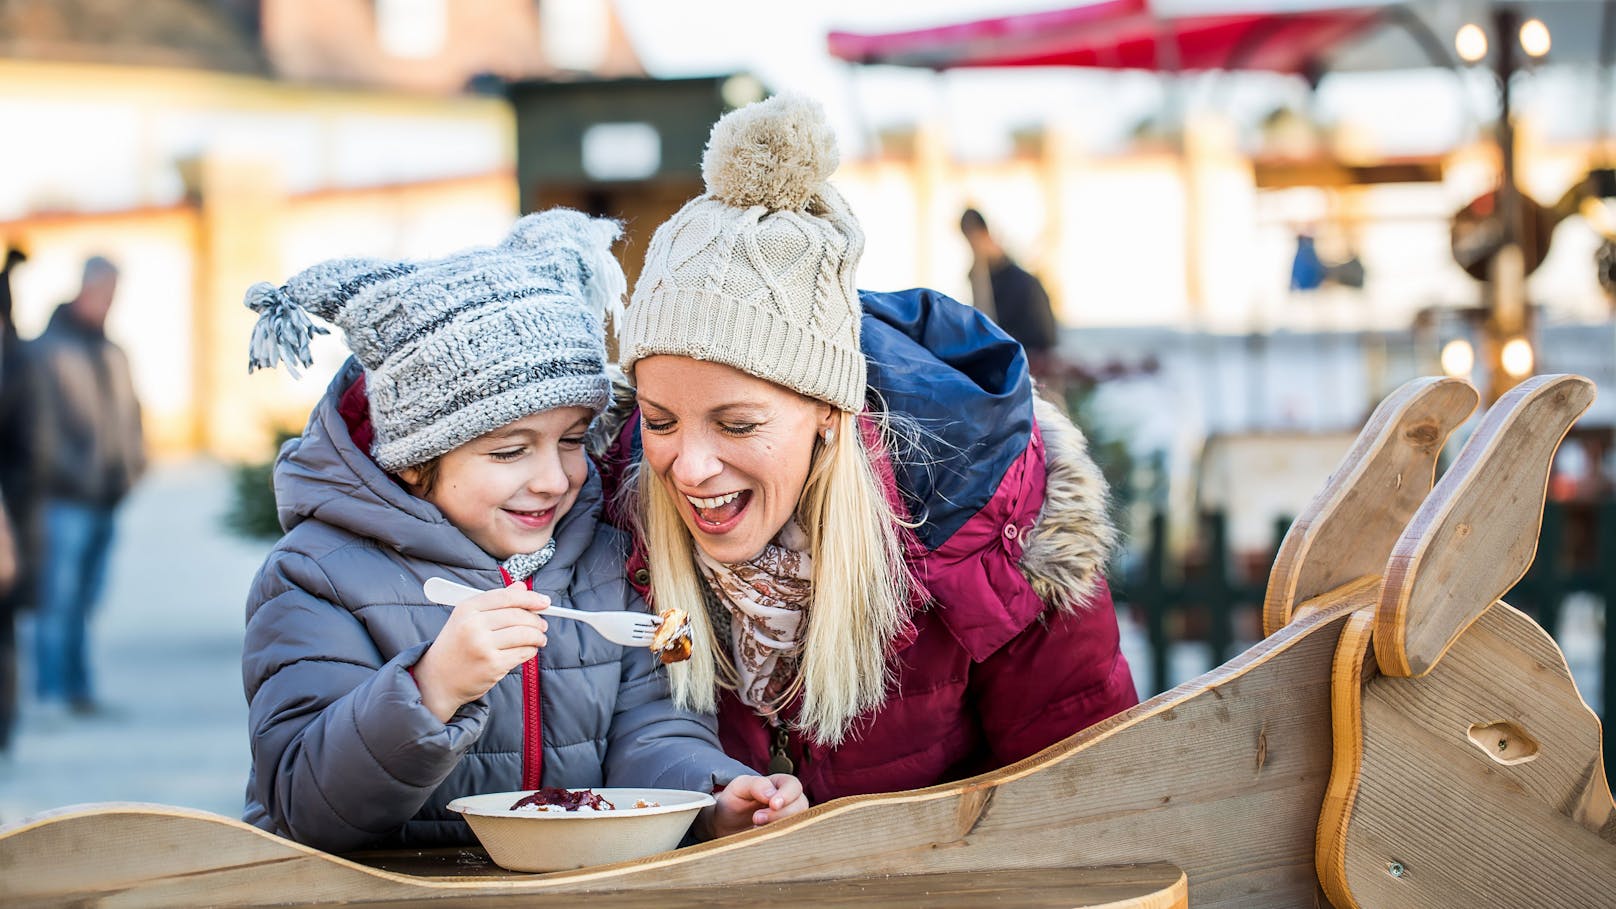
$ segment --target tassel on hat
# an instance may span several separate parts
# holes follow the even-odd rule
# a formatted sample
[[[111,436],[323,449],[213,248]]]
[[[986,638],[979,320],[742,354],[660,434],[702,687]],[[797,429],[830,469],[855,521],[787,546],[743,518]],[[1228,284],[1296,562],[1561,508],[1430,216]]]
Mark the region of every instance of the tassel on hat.
[[[254,326],[249,344],[249,373],[260,368],[271,369],[283,360],[294,379],[300,377],[297,367],[307,368],[312,365],[310,342],[315,334],[329,334],[328,330],[313,323],[308,313],[283,289],[266,282],[258,282],[248,289],[244,303],[247,307],[260,314]]]

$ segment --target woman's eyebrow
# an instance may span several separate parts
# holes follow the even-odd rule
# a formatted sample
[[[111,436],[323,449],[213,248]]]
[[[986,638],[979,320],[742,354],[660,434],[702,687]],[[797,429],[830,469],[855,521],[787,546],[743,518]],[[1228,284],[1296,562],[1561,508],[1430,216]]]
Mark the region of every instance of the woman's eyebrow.
[[[738,412],[748,412],[755,413],[767,411],[767,405],[757,402],[742,402],[729,403],[713,408],[711,412],[714,416],[732,414]]]
[[[716,405],[708,411],[708,415],[726,415],[737,411],[748,412],[767,412],[768,406],[765,402],[749,401],[734,401]],[[662,411],[672,413],[674,409],[642,396],[637,399],[641,407],[650,407]]]

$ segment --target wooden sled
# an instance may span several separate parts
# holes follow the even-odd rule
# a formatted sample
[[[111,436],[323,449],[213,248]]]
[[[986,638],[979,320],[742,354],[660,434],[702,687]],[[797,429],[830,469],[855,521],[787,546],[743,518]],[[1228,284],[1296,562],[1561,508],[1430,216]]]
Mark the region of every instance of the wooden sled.
[[[1559,648],[1531,619],[1497,599],[1523,575],[1534,553],[1552,452],[1593,398],[1593,384],[1576,376],[1544,376],[1518,386],[1487,414],[1442,482],[1432,487],[1439,450],[1477,402],[1473,388],[1455,379],[1420,379],[1399,389],[1374,412],[1358,441],[1284,540],[1263,607],[1268,637],[1231,662],[1012,766],[960,782],[919,790],[836,800],[769,828],[629,863],[542,875],[502,873],[477,849],[333,857],[221,816],[162,806],[121,804],[74,806],[0,830],[0,906],[237,906],[326,904],[575,907],[585,893],[590,907],[823,905],[1087,907],[1278,907],[1607,906],[1616,903],[1616,808],[1604,777],[1599,722],[1579,696]]]

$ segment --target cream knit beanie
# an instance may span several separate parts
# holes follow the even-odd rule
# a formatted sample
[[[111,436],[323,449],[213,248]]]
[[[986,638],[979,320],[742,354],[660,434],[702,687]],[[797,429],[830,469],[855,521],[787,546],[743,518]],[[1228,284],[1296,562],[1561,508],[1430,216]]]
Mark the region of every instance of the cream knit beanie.
[[[866,367],[860,344],[861,305],[853,281],[865,238],[844,200],[826,181],[839,162],[835,139],[818,102],[801,96],[782,95],[738,109],[721,118],[712,129],[702,166],[707,192],[688,203],[655,231],[620,332],[620,361],[631,376],[635,361],[660,353],[722,363],[854,413],[865,408]]]

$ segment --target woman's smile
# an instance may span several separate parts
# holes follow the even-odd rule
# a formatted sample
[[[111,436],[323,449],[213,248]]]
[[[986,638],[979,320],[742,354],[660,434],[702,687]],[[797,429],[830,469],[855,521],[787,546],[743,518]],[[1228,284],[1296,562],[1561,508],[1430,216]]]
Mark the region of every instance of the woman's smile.
[[[690,507],[694,517],[694,526],[702,532],[716,535],[726,533],[735,528],[745,516],[753,495],[750,490],[741,490],[717,496],[699,497],[687,494],[683,497]]]

